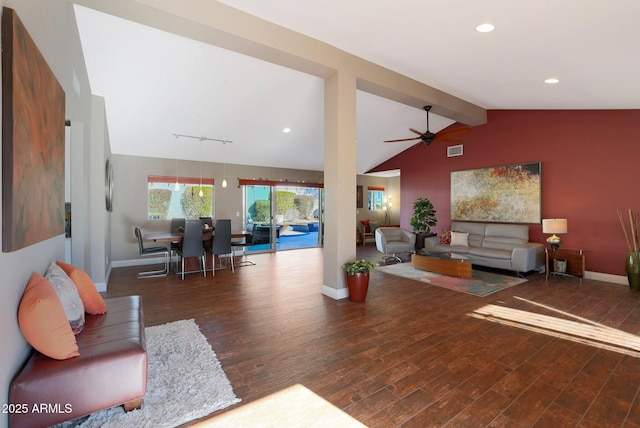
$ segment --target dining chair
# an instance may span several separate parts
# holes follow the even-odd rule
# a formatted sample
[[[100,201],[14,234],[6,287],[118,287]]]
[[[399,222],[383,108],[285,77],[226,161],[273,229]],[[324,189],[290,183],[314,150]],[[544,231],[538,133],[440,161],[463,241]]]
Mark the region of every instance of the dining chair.
[[[246,248],[254,245],[254,223],[248,223],[245,230],[248,233],[241,240],[237,241],[232,241],[232,248],[234,251],[236,247],[242,248],[242,256],[245,256],[244,260],[238,263],[236,261],[235,265],[236,267],[243,266],[255,265],[256,263],[250,260],[246,259],[246,252]]]
[[[185,220],[184,233],[181,245],[178,252],[181,262],[181,274],[182,280],[184,280],[185,270],[184,259],[188,257],[198,257],[203,274],[206,278],[205,252],[203,247],[202,236],[202,227],[199,220]]]
[[[206,248],[205,250],[212,255],[212,268],[213,276],[215,276],[215,256],[218,256],[220,268],[221,268],[221,263],[220,256],[226,255],[229,259],[231,263],[232,272],[235,272],[231,241],[231,219],[217,219],[215,225],[215,230],[212,245],[210,248]]]
[[[140,256],[146,257],[153,256],[164,255],[165,259],[165,266],[164,270],[160,270],[141,272],[137,274],[137,278],[149,278],[154,277],[167,276],[169,272],[169,249],[165,246],[160,246],[146,247],[144,246],[142,233],[140,227],[136,226],[134,232],[138,242]]]
[[[185,218],[171,218],[170,233],[183,232],[185,224]],[[174,268],[177,264],[178,252],[180,244],[180,241],[175,241],[170,243],[170,250],[171,252],[170,257],[173,261],[173,257],[176,256],[176,263],[174,264]]]

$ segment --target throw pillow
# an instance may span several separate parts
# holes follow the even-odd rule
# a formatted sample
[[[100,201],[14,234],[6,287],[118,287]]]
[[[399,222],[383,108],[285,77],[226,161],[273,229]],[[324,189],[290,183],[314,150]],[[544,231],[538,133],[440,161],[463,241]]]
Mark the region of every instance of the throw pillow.
[[[362,220],[361,223],[363,226],[363,232],[366,233],[370,233],[370,224],[369,220]]]
[[[469,233],[456,232],[452,231],[451,234],[451,246],[456,245],[468,247],[468,239]]]
[[[51,263],[48,268],[44,277],[52,284],[61,303],[74,335],[81,332],[85,322],[84,311],[84,307],[76,286],[66,273],[55,263]]]
[[[379,227],[378,222],[379,221],[369,221],[369,229],[371,233],[374,233],[377,228]]]
[[[444,244],[451,244],[451,231],[449,230],[443,230],[441,233],[441,243]]]
[[[102,297],[99,293],[94,283],[86,272],[72,265],[58,261],[56,265],[60,266],[71,279],[76,287],[83,304],[85,312],[94,315],[106,313],[106,305]]]
[[[59,299],[51,283],[39,274],[34,272],[31,277],[24,292],[18,308],[18,320],[19,326],[25,338],[35,349],[51,358],[61,360],[79,356],[77,343]]]

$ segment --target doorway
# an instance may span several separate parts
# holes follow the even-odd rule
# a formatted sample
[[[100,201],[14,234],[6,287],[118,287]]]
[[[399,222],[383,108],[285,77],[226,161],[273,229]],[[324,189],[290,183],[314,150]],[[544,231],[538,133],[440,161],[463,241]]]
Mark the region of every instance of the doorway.
[[[248,247],[246,251],[263,252],[318,247],[322,245],[322,220],[324,193],[321,187],[313,187],[301,185],[244,185],[244,228],[253,230],[254,235],[253,246]]]

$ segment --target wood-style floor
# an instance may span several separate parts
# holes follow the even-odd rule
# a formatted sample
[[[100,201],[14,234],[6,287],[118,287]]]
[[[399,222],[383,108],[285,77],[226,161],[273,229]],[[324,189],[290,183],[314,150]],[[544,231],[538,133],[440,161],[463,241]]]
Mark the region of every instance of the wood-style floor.
[[[544,280],[544,275],[532,275],[527,283],[481,298],[373,271],[366,303],[354,303],[346,299],[337,301],[322,295],[322,249],[308,249],[250,256],[258,264],[229,271],[217,271],[215,277],[190,274],[185,278],[136,279],[136,273],[147,267],[113,269],[106,297],[133,294],[143,295],[146,326],[193,317],[214,349],[238,397],[242,399],[241,405],[295,384],[300,383],[370,427],[482,427],[486,426],[505,427],[640,427],[640,349],[637,336],[640,332],[640,294],[630,292],[627,286],[562,277]],[[377,260],[381,257],[372,246],[358,247],[358,256]]]

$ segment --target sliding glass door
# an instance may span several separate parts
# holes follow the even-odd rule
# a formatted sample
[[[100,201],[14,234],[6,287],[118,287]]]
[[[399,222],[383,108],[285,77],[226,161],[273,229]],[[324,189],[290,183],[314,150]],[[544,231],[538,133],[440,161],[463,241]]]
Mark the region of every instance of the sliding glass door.
[[[253,246],[247,248],[251,251],[274,251],[276,247],[272,245],[274,238],[272,231],[273,216],[272,201],[272,186],[260,185],[245,185],[244,190],[245,220],[244,225],[245,230],[253,230]]]
[[[249,251],[270,251],[317,247],[322,245],[322,237],[323,189],[319,187],[269,185],[244,185],[245,229],[252,229],[254,233],[254,244]]]

